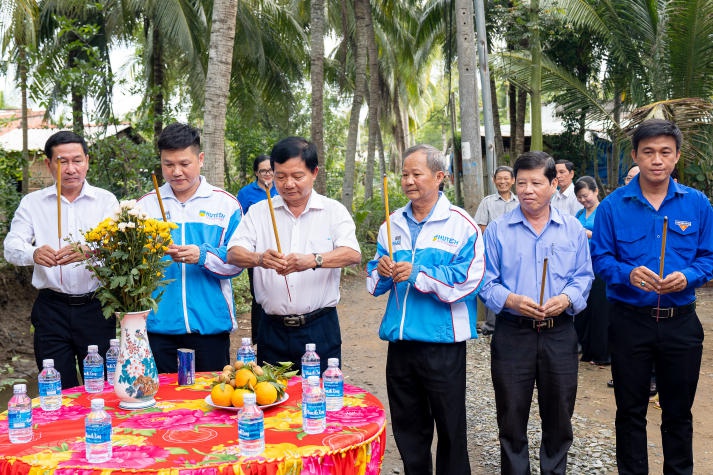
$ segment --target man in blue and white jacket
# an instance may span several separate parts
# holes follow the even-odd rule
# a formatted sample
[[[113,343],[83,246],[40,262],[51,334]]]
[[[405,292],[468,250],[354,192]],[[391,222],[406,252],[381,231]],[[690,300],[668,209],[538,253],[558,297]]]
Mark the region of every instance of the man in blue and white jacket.
[[[199,173],[204,161],[204,154],[200,150],[200,138],[198,130],[185,124],[175,123],[165,127],[158,140],[163,178],[166,182],[160,189],[167,220],[179,225],[172,232],[173,243],[167,253],[174,263],[166,269],[166,276],[171,282],[160,290],[165,292],[159,304],[158,311],[149,313],[147,328],[151,347],[160,373],[177,372],[177,349],[182,348],[195,349],[195,371],[217,371],[230,362],[230,332],[237,328],[231,282],[243,269],[227,263],[227,244],[241,219],[242,213],[240,205],[233,195],[208,183]],[[161,209],[154,190],[137,201],[139,206],[152,217],[161,219]]]
[[[451,204],[439,188],[445,176],[446,167],[444,157],[436,148],[426,145],[417,145],[407,150],[404,155],[401,185],[410,202],[391,215],[391,243],[388,242],[386,223],[380,227],[376,256],[367,266],[367,289],[375,296],[391,291],[379,332],[380,339],[389,341],[386,368],[387,389],[395,438],[407,475],[432,473],[431,449],[434,421],[438,431],[438,445],[436,459],[436,474],[470,474],[466,437],[465,381],[466,369],[466,340],[476,337],[476,298],[485,270],[484,246],[480,229],[465,210]]]

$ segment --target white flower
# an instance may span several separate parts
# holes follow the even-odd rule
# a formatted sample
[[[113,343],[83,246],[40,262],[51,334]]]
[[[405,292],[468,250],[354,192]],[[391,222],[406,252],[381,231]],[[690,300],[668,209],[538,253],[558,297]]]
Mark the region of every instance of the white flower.
[[[139,216],[141,212],[142,211],[138,208],[132,208],[127,211],[127,214],[131,216]]]
[[[136,207],[136,200],[122,200],[120,203],[120,208],[123,209],[132,209]]]

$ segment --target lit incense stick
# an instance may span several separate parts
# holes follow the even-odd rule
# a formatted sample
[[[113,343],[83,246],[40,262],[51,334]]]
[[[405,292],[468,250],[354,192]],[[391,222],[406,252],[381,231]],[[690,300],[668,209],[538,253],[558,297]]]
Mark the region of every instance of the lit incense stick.
[[[160,208],[163,220],[165,223],[167,220],[163,203],[159,189],[157,178],[154,171],[153,173],[152,171],[152,179],[157,198]]]
[[[542,306],[544,297],[546,279],[547,275],[548,258],[544,258],[542,274],[542,279],[539,300],[539,305]]]
[[[61,196],[62,188],[61,179],[62,173],[61,160],[62,156],[57,156],[57,176],[56,180],[57,194],[57,229],[58,245],[58,249],[61,249],[62,231],[62,224],[61,201]],[[63,284],[62,268],[59,264],[60,278],[60,284]]]
[[[391,233],[389,204],[387,175],[385,173],[383,176],[383,192],[384,196],[385,216],[385,220],[387,233],[388,245],[389,257],[393,262],[393,254]]]
[[[273,226],[274,234],[276,242],[278,252],[282,254],[281,248],[276,220],[272,201],[270,193],[270,189],[269,188],[265,190],[266,192],[269,209]],[[289,300],[291,303],[291,296],[287,279],[287,275],[284,276]]]

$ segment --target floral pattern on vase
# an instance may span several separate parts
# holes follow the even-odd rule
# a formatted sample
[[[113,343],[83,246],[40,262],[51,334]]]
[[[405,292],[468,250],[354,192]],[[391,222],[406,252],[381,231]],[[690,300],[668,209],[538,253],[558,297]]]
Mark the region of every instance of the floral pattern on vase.
[[[120,348],[115,375],[114,390],[121,402],[120,407],[124,409],[139,409],[149,407],[155,404],[154,395],[158,392],[159,384],[158,372],[148,338],[146,327],[146,320],[149,310],[138,312],[127,312],[121,319],[121,325]]]

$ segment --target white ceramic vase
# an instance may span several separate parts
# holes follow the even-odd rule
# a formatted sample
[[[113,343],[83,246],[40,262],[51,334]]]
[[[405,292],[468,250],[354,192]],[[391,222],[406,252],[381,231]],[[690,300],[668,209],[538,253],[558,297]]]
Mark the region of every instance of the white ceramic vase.
[[[119,407],[123,409],[141,409],[153,406],[156,402],[153,396],[157,393],[159,386],[158,372],[148,339],[146,325],[146,321],[149,310],[137,312],[127,312],[121,320],[120,350],[115,373],[114,390],[120,400]]]

